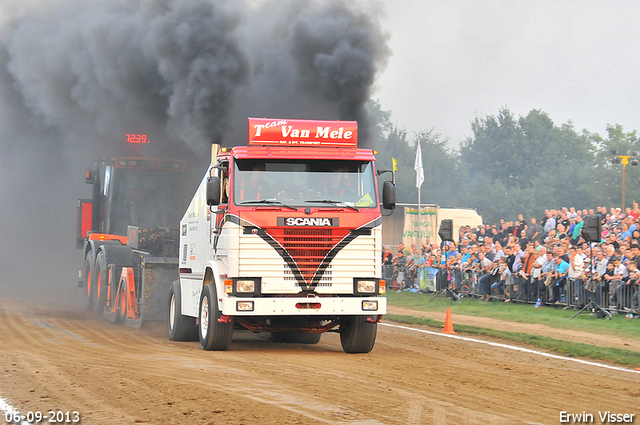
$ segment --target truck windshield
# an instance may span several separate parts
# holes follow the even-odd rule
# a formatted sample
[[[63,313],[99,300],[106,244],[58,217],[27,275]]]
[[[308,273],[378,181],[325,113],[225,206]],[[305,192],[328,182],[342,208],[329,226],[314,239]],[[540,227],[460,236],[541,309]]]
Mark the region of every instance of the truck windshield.
[[[111,229],[116,234],[126,235],[128,225],[143,227],[159,227],[176,228],[184,209],[183,197],[181,192],[185,172],[179,171],[141,168],[137,169],[117,168],[111,177],[112,181],[119,181],[120,185],[115,185],[112,202],[112,218]]]
[[[372,163],[368,161],[345,160],[338,161],[303,159],[295,160],[245,159],[236,159],[234,167],[233,201],[237,205],[249,205],[254,201],[267,199],[281,202],[289,206],[338,206],[342,205],[360,208],[377,208],[377,196]]]

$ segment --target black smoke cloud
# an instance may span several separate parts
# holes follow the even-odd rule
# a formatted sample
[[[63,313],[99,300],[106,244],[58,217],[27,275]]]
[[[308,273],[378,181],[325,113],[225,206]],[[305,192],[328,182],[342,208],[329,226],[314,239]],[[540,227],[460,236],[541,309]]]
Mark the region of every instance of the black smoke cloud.
[[[7,68],[13,79],[13,83],[34,115],[63,135],[81,128],[105,140],[122,140],[124,133],[143,132],[150,127],[163,140],[184,143],[193,150],[197,150],[222,137],[227,129],[227,112],[235,87],[245,80],[249,66],[237,40],[236,32],[241,16],[224,2],[184,1],[164,2],[130,2],[99,0],[82,1],[66,0],[31,13],[13,23],[6,30],[4,45],[9,54]]]
[[[355,120],[359,121],[361,145],[368,143],[370,123],[364,108],[373,88],[376,76],[385,66],[390,52],[387,45],[387,36],[380,28],[377,20],[380,13],[372,3],[329,1],[320,2],[292,1],[275,8],[272,3],[266,3],[249,15],[246,36],[252,64],[250,81],[238,90],[233,115],[238,119],[248,116],[288,118],[303,118]],[[237,129],[244,122],[234,121]]]
[[[146,155],[179,157],[199,164],[213,141],[229,145],[246,144],[246,116],[291,118],[359,120],[361,141],[367,142],[369,123],[364,106],[389,56],[387,37],[378,22],[379,12],[374,2],[319,1],[274,1],[176,0],[172,1],[74,0],[42,1],[12,9],[10,0],[0,0],[0,87],[0,195],[3,201],[0,217],[2,228],[0,290],[6,289],[9,281],[40,288],[43,282],[72,286],[77,274],[80,253],[75,252],[75,199],[90,195],[82,175],[91,160],[132,153],[123,141],[126,133],[147,133],[152,143],[145,147]],[[35,258],[46,277],[29,277]]]

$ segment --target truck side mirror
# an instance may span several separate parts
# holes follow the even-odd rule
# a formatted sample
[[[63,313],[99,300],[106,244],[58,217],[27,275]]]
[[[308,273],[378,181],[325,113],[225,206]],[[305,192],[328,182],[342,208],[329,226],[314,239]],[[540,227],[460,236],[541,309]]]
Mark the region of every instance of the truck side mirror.
[[[394,184],[390,181],[385,181],[383,184],[382,198],[383,208],[390,210],[392,210],[395,208],[396,198],[396,188]]]
[[[89,184],[93,184],[95,181],[95,172],[91,170],[86,170],[85,175],[85,183]]]
[[[206,193],[207,205],[211,206],[215,206],[220,204],[221,198],[221,187],[220,178],[216,176],[213,176],[208,179],[206,186]]]

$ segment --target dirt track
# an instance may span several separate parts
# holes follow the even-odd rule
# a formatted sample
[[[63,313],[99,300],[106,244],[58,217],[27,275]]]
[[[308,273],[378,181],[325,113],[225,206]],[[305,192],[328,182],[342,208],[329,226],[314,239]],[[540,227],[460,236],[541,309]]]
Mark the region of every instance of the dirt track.
[[[325,334],[318,345],[276,344],[261,335],[237,332],[229,352],[203,352],[197,343],[174,343],[166,339],[164,327],[160,325],[138,330],[117,326],[91,315],[30,306],[0,297],[0,397],[23,412],[36,409],[45,410],[80,411],[84,424],[317,424],[490,424],[559,423],[559,411],[592,413],[599,424],[598,411],[639,414],[640,374],[611,370],[509,350],[389,327],[380,326],[376,348],[368,355],[347,355],[341,351],[338,334]]]

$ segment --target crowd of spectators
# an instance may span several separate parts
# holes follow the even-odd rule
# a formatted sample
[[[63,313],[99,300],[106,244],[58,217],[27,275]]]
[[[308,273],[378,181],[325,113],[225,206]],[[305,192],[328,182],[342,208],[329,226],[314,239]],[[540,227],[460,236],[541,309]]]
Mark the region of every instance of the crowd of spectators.
[[[638,314],[640,270],[640,206],[635,202],[623,212],[618,208],[599,207],[595,210],[577,210],[573,207],[547,210],[541,221],[532,216],[527,221],[521,213],[516,221],[501,220],[498,224],[486,224],[474,230],[467,226],[460,227],[458,240],[436,244],[427,239],[408,247],[401,243],[392,251],[391,247],[385,247],[382,258],[388,286],[402,290],[427,291],[441,290],[446,288],[478,298],[483,301],[528,302],[540,305],[551,304],[580,308],[591,302],[613,313],[626,312],[628,318]],[[601,242],[587,242],[582,235],[583,219],[589,215],[597,215],[602,227]]]

